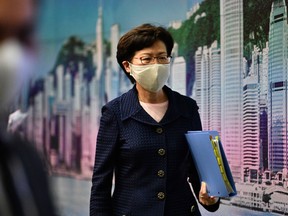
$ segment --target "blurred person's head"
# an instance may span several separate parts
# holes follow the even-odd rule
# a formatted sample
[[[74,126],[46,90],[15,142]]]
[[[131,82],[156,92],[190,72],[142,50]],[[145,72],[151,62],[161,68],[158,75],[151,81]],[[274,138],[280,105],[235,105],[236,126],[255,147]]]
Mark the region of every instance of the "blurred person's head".
[[[38,0],[0,0],[0,102],[0,106],[1,108],[11,102],[19,92],[25,80],[29,79],[34,61],[34,32]]]

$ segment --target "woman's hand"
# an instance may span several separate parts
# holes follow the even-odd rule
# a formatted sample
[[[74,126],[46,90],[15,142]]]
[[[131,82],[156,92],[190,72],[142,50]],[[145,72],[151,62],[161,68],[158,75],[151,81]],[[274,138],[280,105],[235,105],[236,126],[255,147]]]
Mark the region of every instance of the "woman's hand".
[[[204,182],[201,183],[201,188],[199,194],[199,200],[201,204],[209,206],[210,205],[212,205],[218,202],[219,198],[220,197],[209,196],[207,192],[206,183]]]

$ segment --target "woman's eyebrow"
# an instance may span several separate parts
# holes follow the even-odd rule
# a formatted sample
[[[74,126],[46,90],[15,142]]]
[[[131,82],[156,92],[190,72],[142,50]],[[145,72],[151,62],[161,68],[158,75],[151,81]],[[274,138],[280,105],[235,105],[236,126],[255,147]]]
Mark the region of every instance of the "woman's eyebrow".
[[[146,52],[144,53],[139,54],[142,55],[148,55],[152,56],[154,54],[150,52]],[[158,52],[155,54],[159,55],[163,54],[167,54],[167,52],[165,51],[161,52]]]

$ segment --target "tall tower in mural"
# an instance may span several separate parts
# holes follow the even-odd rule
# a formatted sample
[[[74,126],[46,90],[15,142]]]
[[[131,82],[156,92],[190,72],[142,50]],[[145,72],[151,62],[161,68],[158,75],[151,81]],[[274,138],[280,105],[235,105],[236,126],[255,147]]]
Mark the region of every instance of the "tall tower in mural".
[[[243,92],[243,138],[242,163],[242,167],[244,170],[245,181],[250,179],[250,181],[256,181],[258,177],[258,173],[260,169],[260,134],[259,127],[260,117],[259,113],[260,109],[259,104],[259,75],[261,74],[260,65],[261,54],[255,45],[252,55],[251,67],[249,68],[246,66],[244,69]],[[246,177],[250,177],[247,180]]]
[[[261,169],[263,170],[267,170],[268,168],[268,121],[267,117],[268,109],[268,79],[268,70],[269,58],[268,60],[269,51],[268,42],[266,42],[266,46],[262,51],[263,55],[262,56],[262,70],[259,78],[260,78],[259,82],[260,86],[260,124],[259,133],[260,143]]]
[[[221,120],[221,135],[227,156],[233,175],[235,181],[239,182],[242,176],[241,172],[242,136],[242,100],[243,96],[242,92],[243,68],[243,0],[220,0],[221,34],[221,89],[222,87],[221,102],[222,111]]]
[[[117,97],[118,95],[120,82],[119,81],[120,68],[119,66],[116,58],[117,46],[120,36],[119,24],[115,24],[111,26],[110,33],[111,34],[110,39],[111,43],[111,47],[110,52],[111,50],[111,55],[107,64],[106,75],[106,86],[107,100],[109,101]]]
[[[196,100],[199,107],[199,111],[202,123],[203,130],[217,130],[221,136],[221,73],[220,69],[221,63],[220,58],[220,49],[217,44],[217,41],[214,41],[209,49],[207,46],[197,48],[195,55],[195,80],[193,96]]]
[[[104,57],[103,34],[103,24],[102,3],[101,1],[98,11],[98,16],[96,26],[96,53],[94,53],[94,64],[96,68],[95,75],[92,80],[89,86],[90,96],[90,105],[88,113],[90,113],[90,137],[91,149],[90,147],[91,155],[90,160],[91,166],[93,166],[94,160],[94,156],[96,149],[96,145],[95,145],[97,134],[98,128],[99,130],[100,114],[101,108],[105,101],[105,88]]]
[[[209,87],[210,82],[209,77],[211,77],[210,69],[209,65],[210,61],[209,56],[209,51],[207,46],[204,46],[202,49],[201,68],[201,76],[200,81],[201,79],[201,87],[200,85],[201,90],[200,103],[199,110],[203,128],[205,130],[209,130],[210,126],[209,115],[210,111],[209,100]]]
[[[96,68],[95,75],[93,78],[92,83],[93,88],[91,90],[91,95],[97,104],[95,108],[99,111],[104,104],[105,102],[105,78],[104,55],[103,32],[103,21],[102,2],[98,9],[98,16],[96,26],[96,51],[94,54],[94,64]],[[99,115],[100,117],[100,112]]]
[[[287,56],[288,48],[287,33],[288,29],[287,20],[287,12],[285,0],[275,0],[272,5],[270,16],[269,46],[269,56],[268,79],[269,84],[268,97],[268,114],[269,160],[269,168],[273,171],[277,172],[287,168],[288,152],[288,142],[287,138],[288,128],[287,124],[288,114],[287,101],[288,103],[287,86],[287,63],[288,65]]]
[[[94,57],[94,63],[96,66],[96,79],[99,80],[102,74],[103,70],[104,61],[103,60],[103,30],[102,9],[102,4],[98,9],[98,17],[96,25],[96,54]]]
[[[104,52],[103,25],[103,20],[102,1],[98,9],[98,16],[96,26],[96,52],[94,55],[94,64],[96,67],[95,77],[94,78],[96,82],[96,96],[98,97],[99,103],[99,110],[106,101],[105,98],[105,75]]]
[[[170,78],[169,77],[170,84],[173,89],[174,90],[184,95],[186,94],[186,62],[183,56],[176,56],[174,57],[173,58],[173,65],[172,63]]]
[[[210,80],[209,101],[210,99],[209,107],[210,105],[209,114],[209,121],[210,125],[209,125],[211,130],[217,130],[220,134],[221,137],[221,60],[220,62],[221,57],[221,53],[217,41],[214,41],[209,49],[210,69],[211,73],[210,74]]]

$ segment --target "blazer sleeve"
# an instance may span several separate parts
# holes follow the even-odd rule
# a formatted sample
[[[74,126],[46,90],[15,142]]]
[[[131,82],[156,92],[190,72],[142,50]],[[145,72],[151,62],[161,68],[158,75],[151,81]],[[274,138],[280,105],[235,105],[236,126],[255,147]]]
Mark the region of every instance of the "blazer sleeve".
[[[116,146],[118,137],[118,127],[117,120],[116,116],[112,110],[104,106],[102,109],[102,116],[100,120],[100,125],[97,138],[96,151],[95,161],[93,173],[92,182],[90,201],[90,216],[112,216],[112,200],[111,196],[112,186],[113,171],[115,162]]]

